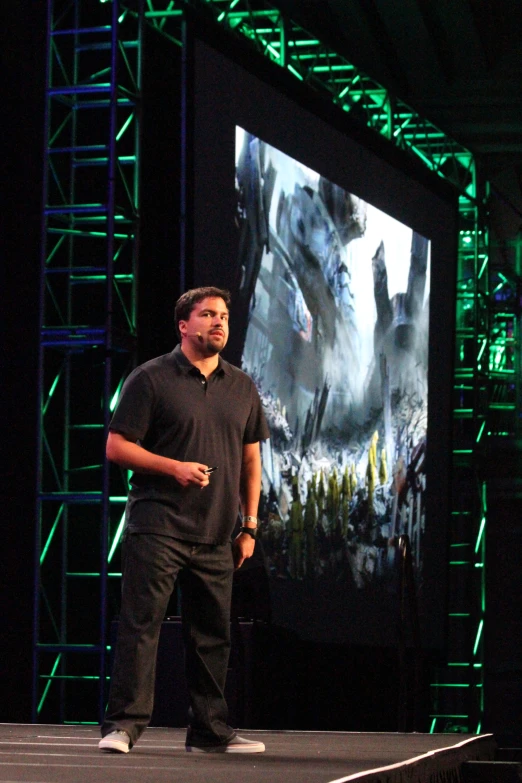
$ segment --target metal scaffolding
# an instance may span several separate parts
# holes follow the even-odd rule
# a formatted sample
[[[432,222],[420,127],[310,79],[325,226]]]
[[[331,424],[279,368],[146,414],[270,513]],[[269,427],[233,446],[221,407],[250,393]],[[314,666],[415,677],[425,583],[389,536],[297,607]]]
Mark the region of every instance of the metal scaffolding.
[[[451,498],[450,551],[448,586],[448,628],[447,665],[439,669],[432,684],[433,696],[432,731],[461,732],[480,732],[484,713],[484,625],[486,614],[485,587],[485,552],[487,512],[487,484],[482,469],[484,448],[487,438],[489,367],[489,300],[488,239],[483,210],[484,199],[460,199],[461,228],[459,238],[456,302],[453,419],[453,457]]]
[[[141,28],[139,16],[119,9],[117,1],[94,5],[76,0],[49,0],[44,182],[42,232],[39,393],[40,405],[37,504],[33,721],[96,721],[103,713],[107,663],[108,582],[115,575],[109,571],[127,492],[127,477],[120,471],[113,471],[102,458],[112,404],[133,361],[136,333],[136,254],[138,216],[139,122],[137,100],[140,89]]]
[[[43,219],[40,468],[38,496],[39,514],[36,573],[39,586],[35,609],[35,720],[95,720],[101,716],[105,694],[108,586],[113,575],[108,569],[119,535],[121,512],[126,493],[126,476],[100,463],[112,402],[132,361],[135,324],[139,138],[136,98],[139,94],[142,19],[176,45],[181,45],[184,10],[188,6],[204,11],[214,22],[251,43],[263,55],[395,145],[416,157],[432,172],[458,188],[460,212],[453,450],[453,503],[451,533],[449,666],[440,671],[433,688],[432,731],[479,731],[482,721],[485,531],[487,512],[485,483],[477,468],[487,429],[489,375],[488,270],[487,234],[483,208],[485,188],[479,186],[473,155],[357,68],[264,0],[146,0],[143,15],[132,2],[91,4],[83,27],[81,0],[49,0],[47,130],[46,169]],[[92,698],[96,691],[96,709],[85,699],[85,715],[71,716],[67,710],[67,687],[80,680]],[[88,634],[79,621],[83,614],[98,621]]]

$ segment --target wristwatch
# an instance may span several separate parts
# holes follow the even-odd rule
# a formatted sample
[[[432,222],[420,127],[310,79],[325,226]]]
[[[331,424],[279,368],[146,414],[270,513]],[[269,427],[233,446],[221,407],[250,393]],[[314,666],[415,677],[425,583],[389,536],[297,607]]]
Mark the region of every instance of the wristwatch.
[[[239,529],[239,533],[245,533],[250,536],[255,540],[256,538],[257,531],[257,527],[251,527],[241,526]]]

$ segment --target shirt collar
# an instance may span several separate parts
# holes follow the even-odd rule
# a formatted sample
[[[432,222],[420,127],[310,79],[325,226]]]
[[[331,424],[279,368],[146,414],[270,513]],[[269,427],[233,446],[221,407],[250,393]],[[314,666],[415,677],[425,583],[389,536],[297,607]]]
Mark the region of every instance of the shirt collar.
[[[191,363],[182,351],[179,343],[169,355],[182,371],[185,374],[191,373],[200,374],[199,369]],[[218,366],[212,375],[221,375],[225,374],[229,375],[231,371],[229,363],[227,362],[220,356],[218,358]]]

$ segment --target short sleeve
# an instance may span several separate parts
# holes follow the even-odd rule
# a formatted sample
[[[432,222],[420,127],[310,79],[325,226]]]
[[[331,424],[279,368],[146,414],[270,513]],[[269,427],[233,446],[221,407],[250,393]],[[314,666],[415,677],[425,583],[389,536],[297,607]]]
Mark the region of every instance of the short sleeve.
[[[125,382],[116,408],[110,423],[110,430],[120,433],[129,439],[135,441],[144,439],[150,427],[154,403],[154,392],[150,378],[141,368],[137,368],[129,376]]]
[[[259,395],[255,385],[251,382],[251,394],[252,406],[243,437],[243,443],[255,443],[261,440],[265,440],[270,437],[270,433],[263,410]]]

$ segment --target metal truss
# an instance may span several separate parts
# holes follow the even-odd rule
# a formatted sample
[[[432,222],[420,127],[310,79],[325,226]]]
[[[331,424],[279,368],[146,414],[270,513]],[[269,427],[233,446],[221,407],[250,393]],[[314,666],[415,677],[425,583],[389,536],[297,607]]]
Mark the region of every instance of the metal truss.
[[[488,436],[498,439],[502,439],[518,437],[520,429],[517,402],[520,398],[520,355],[517,349],[519,342],[520,296],[520,276],[504,269],[493,269],[491,276],[491,315],[489,353],[490,385],[489,402]],[[520,257],[522,247],[516,239],[513,248],[517,256],[515,260],[515,269],[519,270],[521,266]]]
[[[485,578],[487,503],[487,482],[480,469],[484,447],[488,435],[489,339],[489,302],[488,239],[481,202],[460,198],[461,228],[459,235],[458,266],[456,297],[456,329],[454,365],[452,503],[450,531],[450,553],[448,587],[448,630],[447,665],[437,670],[433,690],[431,731],[480,733],[484,710],[484,626],[486,614]]]
[[[240,37],[248,40],[264,56],[293,75],[298,80],[323,93],[337,106],[389,140],[393,145],[409,151],[438,176],[451,182],[466,197],[474,199],[477,195],[475,161],[471,152],[448,136],[433,124],[316,37],[284,15],[277,7],[277,3],[263,0],[146,0],[145,18],[156,30],[181,46],[181,24],[184,8],[192,7],[211,17],[218,24]]]
[[[45,211],[43,224],[40,473],[36,619],[35,682],[35,720],[95,720],[102,715],[104,695],[109,564],[118,540],[122,507],[126,494],[126,477],[100,464],[112,401],[130,364],[135,332],[135,247],[138,207],[137,180],[139,141],[135,99],[139,92],[140,10],[133,1],[89,4],[88,23],[81,27],[80,0],[50,0]],[[454,447],[449,666],[440,671],[433,685],[432,731],[480,731],[483,708],[483,653],[486,486],[476,468],[487,426],[489,364],[487,232],[482,217],[482,202],[473,155],[337,53],[283,15],[275,5],[261,0],[145,0],[144,19],[160,34],[181,46],[184,9],[194,7],[234,34],[248,40],[262,54],[401,149],[408,151],[438,176],[452,183],[460,194],[460,218],[454,406]],[[66,712],[69,682],[89,693],[83,716]],[[99,617],[98,626],[87,640],[80,618]],[[101,24],[91,24],[97,14]]]
[[[110,571],[127,492],[127,475],[106,465],[103,456],[112,404],[133,362],[136,331],[136,245],[138,218],[139,121],[137,100],[140,90],[141,29],[139,16],[118,7],[118,2],[81,4],[80,0],[49,0],[44,183],[42,229],[38,468],[34,627],[33,721],[53,722],[97,722],[103,713],[106,675],[109,580],[120,575]]]

